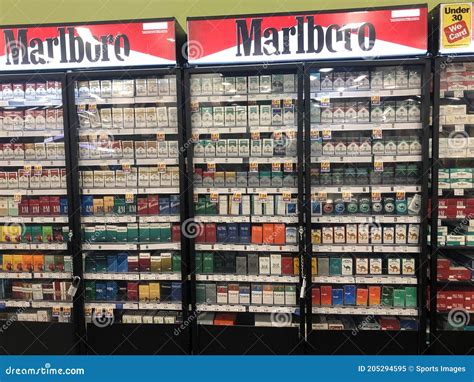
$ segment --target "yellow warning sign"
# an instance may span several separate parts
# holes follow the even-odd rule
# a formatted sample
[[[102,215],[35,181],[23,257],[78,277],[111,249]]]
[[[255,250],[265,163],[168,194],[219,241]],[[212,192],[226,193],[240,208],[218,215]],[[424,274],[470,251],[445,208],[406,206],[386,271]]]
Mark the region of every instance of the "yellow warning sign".
[[[464,47],[469,47],[471,43],[471,36],[472,32],[471,28],[472,20],[472,3],[455,3],[451,4],[445,4],[441,6],[441,22],[442,24],[440,29],[441,37],[441,49],[448,49]]]

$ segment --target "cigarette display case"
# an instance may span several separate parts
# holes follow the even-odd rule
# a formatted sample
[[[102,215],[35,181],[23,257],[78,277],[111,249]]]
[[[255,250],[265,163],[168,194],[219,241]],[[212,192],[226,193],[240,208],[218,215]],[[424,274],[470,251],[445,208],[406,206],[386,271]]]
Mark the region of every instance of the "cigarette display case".
[[[73,276],[70,236],[71,231],[68,192],[70,184],[66,168],[68,164],[68,133],[65,129],[67,122],[64,107],[65,76],[57,73],[45,74],[20,74],[0,76],[1,89],[0,96],[0,213],[1,229],[0,246],[1,250],[0,297],[0,318],[3,329],[0,338],[1,353],[34,354],[46,352],[59,354],[74,351],[74,324],[73,299],[70,289]],[[65,342],[56,341],[59,334]]]
[[[443,16],[455,8],[448,4],[442,4],[433,11],[435,31],[439,29],[435,43],[438,54],[434,61],[433,114],[433,134],[432,155],[433,159],[431,221],[431,261],[430,284],[430,351],[434,354],[472,354],[474,315],[473,301],[474,297],[473,277],[474,261],[474,243],[471,239],[473,230],[473,167],[474,159],[473,148],[474,134],[471,102],[474,88],[471,83],[474,70],[472,63],[473,53],[471,23],[472,2],[460,5],[463,11],[458,18]],[[467,30],[467,37],[448,32],[463,24]]]
[[[186,343],[168,344],[165,337],[183,322],[183,275],[188,271],[183,265],[181,227],[184,186],[181,180],[183,172],[182,139],[180,98],[181,94],[179,71],[172,69],[84,72],[71,75],[70,95],[75,99],[72,121],[78,162],[78,182],[80,205],[80,230],[85,306],[88,340],[95,352],[127,352],[147,354],[158,352],[181,353],[181,349],[186,349]],[[110,340],[116,330],[133,335],[131,343],[120,347],[121,336],[117,336],[117,344]],[[151,335],[155,341],[148,341]]]
[[[255,66],[203,67],[185,71],[187,129],[192,140],[188,152],[189,200],[191,222],[182,231],[190,240],[193,309],[196,315],[194,351],[198,354],[264,354],[271,352],[286,354],[298,351],[300,316],[300,246],[302,242],[301,222],[302,173],[300,163],[302,152],[302,67],[295,65],[271,65],[267,67]],[[219,341],[212,341],[213,336],[219,336]]]

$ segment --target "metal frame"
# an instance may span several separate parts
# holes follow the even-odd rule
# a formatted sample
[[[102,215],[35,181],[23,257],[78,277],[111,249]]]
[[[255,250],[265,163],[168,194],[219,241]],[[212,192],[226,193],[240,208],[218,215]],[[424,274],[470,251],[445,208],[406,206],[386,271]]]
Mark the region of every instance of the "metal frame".
[[[440,74],[446,65],[453,63],[460,63],[474,60],[474,54],[453,54],[452,56],[448,55],[438,55],[432,60],[433,72],[433,91],[432,100],[433,104],[432,117],[432,126],[433,130],[432,143],[431,202],[431,233],[430,237],[431,241],[430,262],[430,280],[429,285],[430,291],[429,312],[429,325],[430,333],[429,348],[427,351],[431,354],[457,354],[461,355],[472,354],[473,350],[472,346],[474,338],[472,331],[448,331],[438,329],[437,294],[438,289],[442,286],[446,286],[448,284],[437,280],[437,260],[439,255],[447,252],[453,249],[457,251],[467,250],[474,251],[472,248],[448,247],[439,247],[437,234],[438,224],[438,217],[439,189],[438,185],[440,164],[439,151],[439,136],[440,130],[439,115],[441,99],[440,94]],[[433,25],[438,29],[439,16],[439,6],[432,11],[434,15],[434,20],[438,22]],[[450,285],[463,287],[462,283],[458,284],[453,284]],[[443,342],[442,346],[439,344]]]
[[[428,253],[426,237],[423,233],[427,231],[428,181],[429,169],[430,169],[428,148],[430,131],[429,120],[430,101],[429,97],[430,85],[430,62],[429,57],[420,57],[418,58],[389,58],[365,60],[361,59],[355,60],[346,60],[311,62],[305,64],[305,167],[311,168],[311,160],[310,134],[311,130],[310,115],[310,83],[309,76],[312,69],[324,67],[357,67],[411,65],[418,65],[423,68],[422,89],[422,106],[421,115],[423,128],[422,143],[422,166],[421,189],[422,198],[421,215],[422,219],[420,225],[421,239],[420,246],[421,250],[417,258],[417,276],[418,282],[417,287],[419,315],[419,327],[416,347],[419,354],[424,352],[426,345],[425,335],[426,329],[426,311],[425,307],[426,285],[426,277]],[[310,201],[306,205],[306,246],[307,250],[305,256],[309,264],[306,267],[307,277],[312,287],[311,261],[312,253],[311,234],[312,220],[310,203],[311,199],[311,180],[309,174],[306,174],[306,200]],[[311,290],[306,294],[307,306],[307,327],[308,333],[312,333],[312,301]],[[372,332],[368,338],[370,342],[378,332]],[[307,347],[311,347],[309,341]],[[375,347],[372,352],[376,353]],[[324,343],[322,349],[324,353]]]
[[[183,107],[181,69],[176,67],[162,68],[128,68],[124,70],[102,70],[80,71],[71,72],[67,74],[68,92],[68,110],[71,132],[69,136],[71,157],[70,162],[70,168],[77,173],[79,168],[78,141],[78,129],[79,123],[75,105],[74,86],[75,81],[95,79],[132,78],[139,76],[146,76],[171,74],[176,75],[177,87],[178,131],[178,144],[180,148],[179,162],[180,180],[180,217],[181,223],[186,217],[185,206],[187,202],[186,198],[185,153],[182,149],[185,139],[185,132],[183,128]],[[72,198],[74,202],[74,213],[72,217],[74,229],[73,241],[76,252],[74,265],[76,273],[81,277],[81,282],[77,293],[82,296],[77,308],[82,317],[84,335],[86,339],[85,343],[88,349],[82,354],[91,349],[86,329],[84,311],[84,302],[83,257],[81,232],[80,197],[79,177],[75,176],[72,183]],[[189,251],[186,238],[181,234],[181,263],[182,303],[183,322],[188,319],[189,311],[189,288],[187,279],[188,271],[187,260]],[[113,329],[121,327],[121,331],[131,335],[138,327],[131,324],[114,324]],[[162,329],[162,325],[151,325],[153,329],[150,334],[159,333]],[[149,337],[138,338],[144,344],[149,343]],[[101,344],[107,343],[107,338],[100,340]],[[110,335],[110,331],[104,330],[104,335]],[[188,328],[184,328],[183,332],[188,334]],[[190,349],[183,349],[187,355]],[[112,347],[109,352],[115,352]]]
[[[233,72],[246,72],[250,74],[270,74],[276,70],[286,70],[297,75],[297,88],[298,96],[297,101],[298,109],[297,113],[298,119],[297,141],[298,191],[298,210],[300,271],[300,285],[301,287],[304,276],[303,268],[305,263],[302,255],[304,254],[304,207],[303,200],[304,196],[303,187],[304,180],[303,171],[303,105],[303,67],[302,63],[293,64],[291,63],[281,63],[277,64],[234,65],[214,66],[209,65],[189,68],[184,68],[184,91],[186,116],[185,123],[187,137],[192,137],[191,117],[190,112],[191,107],[190,78],[191,74],[196,74],[214,72],[226,73]],[[193,354],[200,354],[199,343],[199,338],[197,321],[196,296],[195,253],[195,242],[194,238],[189,238],[189,252],[190,256],[189,260],[191,295],[191,317],[193,317],[192,328],[192,344]],[[187,145],[187,158],[188,208],[187,215],[190,220],[194,220],[193,179],[193,162],[194,154],[192,145]],[[304,340],[305,326],[305,306],[304,299],[299,298],[300,312],[299,341]],[[255,332],[263,331],[266,329],[272,329],[276,335],[281,328],[264,328],[256,327]]]

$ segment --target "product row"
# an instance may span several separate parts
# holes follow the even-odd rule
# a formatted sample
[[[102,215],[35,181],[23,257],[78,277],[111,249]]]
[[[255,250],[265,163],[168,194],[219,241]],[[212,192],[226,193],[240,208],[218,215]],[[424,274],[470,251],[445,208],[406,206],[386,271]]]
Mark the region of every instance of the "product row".
[[[311,291],[312,295],[312,306],[373,306],[396,307],[408,307],[412,308],[417,307],[417,287],[411,287],[372,286],[363,287],[352,285],[344,285],[343,287],[327,286],[313,287]]]
[[[387,258],[377,257],[365,257],[357,256],[356,258],[348,257],[326,257],[319,255],[312,258],[312,272],[313,276],[340,276],[363,275],[399,275],[414,276],[416,271],[415,262],[415,258],[407,256],[402,258],[393,256]]]
[[[1,226],[1,230],[0,243],[63,243],[69,241],[69,232],[68,228],[64,226],[38,225],[26,225],[13,223],[8,225]]]
[[[17,253],[13,254],[4,254],[0,255],[1,267],[2,272],[72,272],[72,258],[69,256],[65,256],[60,254],[52,255],[34,253],[36,254],[26,254]]]
[[[166,311],[138,311],[124,310],[119,317],[115,317],[115,322],[120,322],[124,324],[178,324],[182,322],[182,316],[180,312]]]
[[[360,134],[352,137],[345,134],[343,138],[321,139],[312,139],[311,144],[311,156],[345,156],[384,155],[421,155],[421,142],[419,137],[413,136],[386,137],[381,139],[377,139],[368,137],[360,137]]]
[[[437,279],[441,281],[465,281],[474,280],[474,256],[470,255],[458,255],[455,262],[452,259],[440,257],[437,258]]]
[[[272,100],[272,104],[229,106],[199,106],[199,103],[193,103],[191,110],[191,125],[193,128],[204,127],[216,127],[253,126],[295,126],[296,120],[296,110],[292,100],[285,99],[282,104],[279,99]]]
[[[391,165],[381,162],[378,163],[378,168],[371,168],[360,166],[353,166],[348,163],[341,167],[332,165],[327,163],[321,163],[321,167],[311,167],[311,181],[312,185],[359,185],[363,186],[372,185],[402,185],[409,184],[411,185],[419,183],[421,178],[421,167],[417,164],[412,164],[398,163],[395,165]]]
[[[281,134],[275,134],[273,138],[255,139],[220,139],[216,141],[202,139],[196,142],[194,146],[194,153],[195,157],[248,157],[277,157],[281,156],[292,157],[296,157],[297,153],[297,143],[295,135],[291,133],[285,135]]]
[[[113,97],[135,97],[153,96],[176,95],[176,81],[175,76],[165,76],[161,78],[154,77],[135,79],[125,79],[79,81],[75,83],[75,94],[76,98],[80,98]]]
[[[52,281],[32,282],[3,280],[0,283],[0,299],[9,299],[27,301],[72,301],[72,298],[68,291],[71,285],[71,281]]]
[[[444,70],[440,71],[440,90],[443,91],[466,90],[470,90],[474,89],[474,83],[472,79],[474,72],[474,68],[471,62],[466,61],[461,63],[449,63]]]
[[[65,153],[64,142],[47,141],[46,143],[42,142],[32,143],[0,143],[0,159],[9,160],[50,160],[65,159]]]
[[[331,70],[327,71],[323,69],[318,72],[312,72],[310,75],[310,87],[311,91],[328,90],[342,91],[346,89],[351,90],[384,89],[403,89],[412,88],[419,89],[421,86],[421,73],[419,68],[413,67],[396,66],[390,67],[374,67],[369,70],[357,71],[335,71]]]
[[[48,99],[60,100],[62,97],[62,86],[60,81],[48,81],[46,82],[39,82],[13,83],[2,83],[1,86],[0,99],[5,100],[40,100],[40,101]]]
[[[84,262],[85,267],[85,272],[90,273],[125,273],[129,272],[134,273],[138,272],[151,273],[175,273],[181,271],[181,257],[179,253],[159,253],[142,252],[137,255],[121,252],[114,254],[93,253],[89,252],[86,256]],[[179,274],[178,279],[181,278]]]
[[[210,195],[198,196],[198,200],[194,205],[195,216],[208,215],[228,215],[253,216],[296,216],[298,212],[297,200],[291,197],[290,201],[285,201],[283,195],[241,195],[240,200],[236,201],[233,195],[218,195],[217,202],[212,199]]]
[[[328,198],[324,201],[314,200],[311,201],[311,207],[312,215],[320,215],[324,216],[331,215],[352,215],[359,214],[366,215],[370,214],[375,215],[418,215],[420,211],[421,196],[418,193],[413,196],[405,197],[403,199],[386,196],[378,198],[374,202],[374,198],[366,197],[350,197],[345,200],[341,198],[333,199]]]
[[[373,223],[371,224],[347,224],[340,226],[323,226],[322,229],[312,229],[311,236],[313,244],[404,244],[418,244],[420,239],[420,224],[408,224],[382,225]]]
[[[110,136],[107,135],[104,140],[97,140],[82,136],[79,140],[79,159],[105,159],[109,158],[118,159],[129,159],[133,161],[133,159],[156,158],[177,158],[179,154],[179,146],[177,141],[153,140],[155,141],[132,141],[110,140]]]
[[[157,107],[131,107],[123,108],[119,107],[109,108],[98,108],[96,104],[90,104],[88,105],[82,104],[77,106],[77,112],[79,120],[79,127],[82,129],[106,129],[139,128],[144,128],[177,127],[178,121],[177,107],[167,107],[163,106]]]
[[[0,111],[0,130],[7,131],[26,131],[57,130],[61,130],[64,128],[63,113],[62,109],[36,109],[20,110],[6,110]]]
[[[218,72],[214,74],[192,75],[190,82],[190,90],[192,96],[203,95],[231,95],[238,94],[243,95],[247,94],[270,93],[290,93],[295,92],[295,74],[278,74],[254,76],[224,76]]]
[[[267,255],[260,255],[256,253],[249,253],[245,255],[240,255],[233,252],[196,252],[195,262],[197,274],[224,274],[247,275],[274,275],[297,276],[299,273],[299,259],[290,255],[275,254]]]
[[[0,172],[0,189],[16,189],[20,190],[35,189],[58,189],[56,188],[66,189],[66,168],[54,168],[52,169],[35,169],[31,170],[25,169],[19,169],[18,171]]]
[[[469,133],[463,130],[463,131],[457,133],[450,133],[451,137],[446,138],[440,137],[439,140],[439,158],[474,158],[474,137],[469,136]]]
[[[265,187],[295,187],[297,182],[296,174],[279,171],[262,171],[264,170],[246,172],[242,171],[234,172],[236,171],[205,171],[201,168],[194,168],[193,183],[195,187]],[[278,165],[281,171],[281,166],[280,162]]]
[[[469,312],[474,312],[474,291],[470,290],[439,290],[437,293],[437,312],[448,312],[454,309],[464,309]]]
[[[179,195],[171,195],[167,196],[161,195],[149,195],[145,197],[132,198],[128,201],[124,197],[114,196],[104,196],[104,197],[88,195],[81,196],[81,216],[102,216],[107,215],[111,216],[136,215],[161,215],[178,215],[180,212],[180,199]]]
[[[260,224],[260,225],[248,223],[223,223],[219,224],[211,223],[206,223],[198,230],[198,234],[195,239],[195,243],[208,243],[212,244],[219,243],[238,244],[250,244],[283,245],[287,244],[292,245],[297,244],[297,228],[293,226],[288,226],[284,224]]]
[[[445,168],[439,169],[438,174],[438,187],[441,189],[457,189],[474,188],[474,168],[467,168],[453,167],[451,168]]]
[[[196,300],[197,304],[229,304],[252,305],[276,305],[295,306],[297,301],[296,296],[297,289],[295,285],[282,284],[228,283],[202,283],[198,282],[196,285]]]
[[[462,223],[454,227],[450,226],[438,226],[437,236],[438,238],[438,246],[474,246],[474,225],[467,225]],[[442,209],[439,211],[443,211]]]
[[[181,226],[179,224],[161,223],[130,223],[122,225],[90,225],[83,227],[83,241],[87,243],[145,243],[149,242],[156,243],[180,243],[180,230]]]
[[[67,197],[52,196],[30,197],[22,197],[21,201],[17,202],[14,197],[8,197],[0,196],[0,216],[5,217],[26,217],[30,216],[33,217],[38,216],[45,217],[49,216],[53,217],[62,216],[67,216],[68,212]]]
[[[182,294],[182,286],[181,282],[151,282],[147,283],[129,282],[107,281],[89,281],[85,280],[85,297],[86,301],[105,301],[152,302],[181,302]],[[181,304],[180,306],[178,310],[181,310]]]
[[[158,167],[132,167],[129,171],[125,170],[109,170],[79,171],[79,182],[81,187],[85,189],[92,188],[115,188],[154,187],[179,187],[179,168],[168,166],[163,169]]]
[[[370,101],[366,100],[357,102],[346,102],[318,103],[312,102],[310,113],[311,123],[333,124],[342,123],[392,123],[421,122],[421,105],[419,101],[410,99],[396,101],[384,99],[383,101]]]
[[[354,336],[360,331],[368,330],[372,331],[377,330],[386,330],[396,331],[403,330],[418,331],[419,321],[413,317],[405,317],[383,316],[379,317],[369,316],[362,316],[358,317],[323,315],[313,317],[313,321],[312,326],[313,330],[344,330],[353,331],[351,332]]]

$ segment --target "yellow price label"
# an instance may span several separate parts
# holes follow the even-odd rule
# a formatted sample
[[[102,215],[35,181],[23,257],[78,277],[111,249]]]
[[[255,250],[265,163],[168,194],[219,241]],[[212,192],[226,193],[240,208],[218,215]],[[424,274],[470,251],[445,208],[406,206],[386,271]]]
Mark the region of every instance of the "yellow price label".
[[[327,199],[327,192],[320,192],[319,191],[318,196],[319,201],[325,202]]]
[[[321,164],[321,173],[329,173],[330,171],[330,162],[326,161],[322,161]]]
[[[342,198],[344,202],[351,202],[352,193],[351,192],[343,191],[342,192]]]
[[[125,196],[125,202],[129,204],[134,202],[134,194],[132,193],[126,193]]]
[[[293,172],[293,163],[290,161],[288,161],[284,163],[284,172]]]
[[[217,192],[211,192],[210,195],[210,201],[214,203],[217,203],[219,198],[219,196]]]
[[[284,202],[290,202],[291,200],[291,193],[289,192],[286,192],[282,193],[282,198]]]
[[[24,165],[24,170],[29,173],[31,173],[31,167],[32,169],[31,165],[27,164]]]
[[[380,105],[380,95],[372,95],[371,98],[371,104],[374,105]]]
[[[267,202],[268,196],[268,194],[263,192],[259,193],[259,200],[262,202]]]
[[[310,136],[311,140],[315,140],[319,139],[320,135],[320,134],[319,130],[312,129],[310,132]]]
[[[212,162],[213,163],[208,163],[207,166],[207,171],[210,172],[215,172],[216,170],[216,163]]]
[[[22,195],[18,193],[16,193],[15,195],[14,193],[13,199],[14,203],[20,203],[22,199]]]
[[[55,317],[59,317],[61,313],[61,308],[57,306],[53,306],[52,309],[52,316]]]
[[[372,202],[381,202],[382,198],[381,200],[381,195],[380,191],[372,191],[371,196]]]
[[[166,173],[166,164],[161,162],[162,163],[158,163],[157,168],[158,166],[158,172],[162,173]]]
[[[260,140],[260,133],[258,132],[251,132],[251,140]]]
[[[252,172],[258,172],[258,163],[256,162],[249,162],[249,171]]]
[[[123,163],[122,166],[122,170],[125,172],[130,173],[131,171],[131,164],[129,163]]]
[[[240,192],[234,192],[233,197],[232,195],[232,200],[235,202],[241,202],[241,196],[242,196]]]
[[[165,141],[165,134],[163,133],[158,133],[156,134],[157,138],[157,141],[161,142]]]
[[[330,140],[332,137],[332,131],[329,129],[323,129],[322,132],[322,136],[323,140]]]
[[[405,191],[397,191],[396,194],[396,200],[400,201],[404,201],[406,199],[406,195]]]
[[[192,140],[194,143],[198,141],[199,139],[199,134],[197,133],[192,133]]]
[[[382,130],[380,127],[375,127],[372,133],[373,139],[382,139],[383,135]]]
[[[212,133],[211,136],[211,141],[216,142],[219,140],[219,133]]]
[[[383,162],[382,160],[375,160],[374,163],[374,171],[381,172],[382,172],[384,167]]]
[[[279,162],[273,162],[272,165],[272,172],[279,172],[281,169],[281,163]]]
[[[41,164],[38,164],[34,165],[34,171],[37,172],[41,172],[42,170],[42,166]]]

